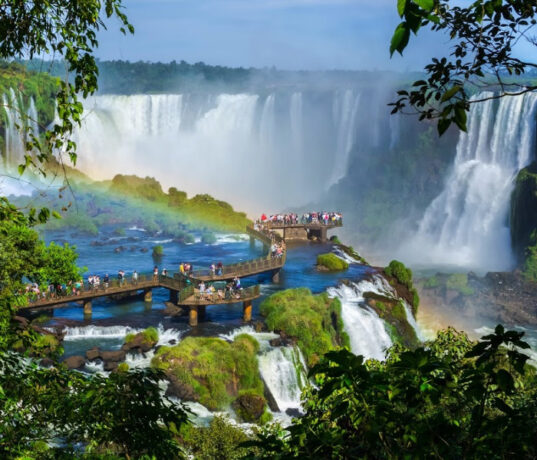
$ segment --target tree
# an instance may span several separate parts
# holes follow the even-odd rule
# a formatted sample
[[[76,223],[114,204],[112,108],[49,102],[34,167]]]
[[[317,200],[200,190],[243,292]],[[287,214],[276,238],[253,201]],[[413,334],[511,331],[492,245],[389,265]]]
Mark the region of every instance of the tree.
[[[438,119],[438,133],[443,134],[453,122],[462,130],[466,131],[467,113],[471,105],[493,98],[520,95],[537,89],[535,82],[516,79],[527,71],[537,69],[537,62],[531,62],[516,57],[514,47],[521,41],[526,41],[537,48],[537,37],[529,34],[537,23],[537,3],[533,0],[477,0],[465,7],[453,6],[451,0],[397,0],[397,9],[402,20],[395,30],[390,44],[390,53],[398,52],[402,54],[409,42],[411,35],[426,27],[433,31],[446,34],[453,43],[451,57],[435,58],[425,68],[427,78],[413,82],[412,88],[399,91],[399,99],[393,103],[393,113],[403,112],[408,105],[421,119]],[[485,89],[494,89],[494,96],[472,97],[474,93]]]
[[[76,160],[76,144],[68,138],[76,124],[81,123],[82,105],[78,100],[78,95],[85,97],[96,92],[98,69],[93,52],[98,45],[97,32],[106,27],[104,20],[116,17],[120,23],[120,29],[123,33],[135,31],[123,11],[122,0],[93,0],[81,2],[74,2],[69,0],[29,1],[19,1],[11,0],[0,3],[0,59],[32,58],[38,56],[51,58],[60,57],[64,59],[67,67],[65,72],[72,72],[72,77],[60,82],[59,90],[56,96],[57,110],[59,121],[40,138],[38,133],[33,133],[29,125],[21,127],[28,140],[25,161],[18,169],[21,173],[29,166],[34,166],[44,175],[43,163],[49,159],[53,151],[62,151],[69,156],[74,164]]]
[[[287,433],[270,430],[260,435],[258,441],[250,444],[262,450],[261,458],[336,458],[340,459],[363,458],[535,458],[537,429],[537,384],[534,368],[525,364],[528,357],[517,350],[530,347],[522,340],[523,333],[506,331],[499,325],[493,334],[483,337],[479,343],[473,343],[463,334],[450,329],[439,334],[437,339],[413,351],[397,346],[391,349],[385,362],[368,361],[345,350],[328,352],[323,361],[311,370],[310,377],[316,378],[316,387],[308,389],[304,399],[305,416],[294,420]]]

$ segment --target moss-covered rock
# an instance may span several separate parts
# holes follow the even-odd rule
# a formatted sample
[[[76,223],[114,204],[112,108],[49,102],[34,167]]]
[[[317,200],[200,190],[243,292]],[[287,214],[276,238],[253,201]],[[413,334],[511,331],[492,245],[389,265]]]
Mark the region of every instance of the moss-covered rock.
[[[211,232],[206,232],[202,234],[201,238],[201,242],[205,244],[212,244],[216,243],[217,240],[215,235]]]
[[[349,264],[345,261],[332,253],[328,253],[324,254],[317,255],[317,269],[325,271],[342,271],[348,269]]]
[[[385,276],[396,290],[399,296],[405,299],[412,308],[412,313],[416,316],[419,305],[419,295],[417,290],[413,285],[412,271],[401,262],[393,259],[388,266],[383,271]]]
[[[349,339],[343,328],[343,323],[341,317],[341,305],[338,298],[332,299],[325,293],[314,296],[308,288],[299,288],[278,292],[263,301],[260,307],[261,314],[265,317],[268,330],[282,332],[291,337],[296,337],[298,345],[306,359],[308,366],[315,365],[323,354],[340,346],[349,346]]]
[[[172,383],[180,388],[183,399],[198,401],[211,410],[222,410],[233,404],[243,394],[253,395],[263,398],[264,404],[264,386],[258,371],[257,352],[260,346],[254,338],[246,334],[241,334],[231,343],[219,338],[197,337],[189,337],[172,347],[160,347],[152,361],[152,366],[164,370]]]
[[[157,328],[149,327],[142,332],[135,334],[127,334],[124,345],[122,346],[122,350],[129,352],[141,352],[145,353],[154,347],[157,343],[159,339]]]
[[[365,292],[364,297],[367,303],[379,316],[385,323],[387,331],[394,343],[399,343],[409,348],[413,348],[417,346],[419,342],[415,330],[408,321],[404,305],[402,300],[380,295],[372,292]]]
[[[163,256],[164,252],[164,250],[162,245],[157,245],[153,247],[152,256],[155,258],[160,258]]]

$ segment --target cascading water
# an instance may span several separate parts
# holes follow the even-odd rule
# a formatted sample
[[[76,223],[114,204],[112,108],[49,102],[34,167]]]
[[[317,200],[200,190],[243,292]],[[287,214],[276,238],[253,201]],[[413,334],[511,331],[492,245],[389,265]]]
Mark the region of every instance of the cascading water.
[[[174,186],[192,193],[210,193],[248,211],[257,211],[263,207],[272,209],[315,200],[333,183],[345,175],[351,150],[359,135],[357,131],[357,114],[361,107],[358,91],[348,89],[320,92],[280,91],[267,94],[226,94],[138,95],[126,96],[106,95],[90,98],[84,102],[85,112],[82,128],[75,135],[79,151],[78,167],[96,179],[108,179],[117,174],[133,174],[156,177],[166,187]]]
[[[357,283],[353,283],[352,286],[342,285],[336,288],[329,288],[327,291],[330,296],[339,298],[342,306],[341,313],[345,330],[349,336],[350,340],[351,350],[355,355],[362,355],[366,358],[371,358],[379,360],[383,360],[387,349],[391,347],[392,341],[385,328],[384,323],[380,317],[370,308],[365,305],[365,299],[363,295],[366,292],[371,292],[384,293],[384,286],[380,277],[376,276],[372,281],[366,280]]]
[[[468,133],[461,133],[453,169],[446,182],[444,190],[429,206],[420,222],[418,231],[402,251],[402,258],[412,262],[430,264],[447,264],[469,268],[493,270],[507,270],[512,268],[513,262],[507,217],[511,192],[517,172],[531,161],[535,138],[535,116],[537,104],[537,94],[530,93],[520,96],[503,98],[498,103],[491,100],[472,105],[468,121]],[[479,94],[479,99],[490,97],[492,93]]]
[[[301,392],[307,381],[305,361],[300,351],[297,347],[274,347],[270,345],[269,340],[280,337],[276,334],[272,333],[256,333],[252,327],[247,326],[236,329],[232,333],[220,336],[231,341],[238,335],[245,333],[250,335],[256,339],[260,345],[258,357],[260,373],[265,383],[275,400],[280,411],[284,412],[290,409],[300,410]]]

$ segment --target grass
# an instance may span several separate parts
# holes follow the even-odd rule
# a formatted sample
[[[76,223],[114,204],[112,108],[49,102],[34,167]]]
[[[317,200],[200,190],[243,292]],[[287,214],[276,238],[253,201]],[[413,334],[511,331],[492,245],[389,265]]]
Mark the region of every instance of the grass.
[[[158,331],[156,328],[152,327],[147,327],[142,333],[143,336],[146,341],[153,343],[157,343],[159,339]]]
[[[324,254],[317,255],[317,265],[324,267],[330,271],[342,271],[348,269],[349,265],[347,262],[338,257],[332,253],[328,253]]]
[[[192,389],[201,404],[211,410],[222,410],[228,407],[238,396],[241,391],[249,391],[259,396],[264,396],[264,386],[259,374],[257,356],[259,345],[254,338],[245,334],[241,334],[231,343],[219,338],[209,337],[188,337],[177,345],[172,347],[163,346],[157,352],[152,361],[152,366],[171,373],[181,382]]]
[[[273,331],[283,331],[289,336],[297,338],[299,347],[304,355],[307,363],[310,367],[316,364],[323,354],[340,346],[348,346],[348,337],[343,331],[343,323],[341,319],[341,305],[338,299],[330,299],[326,293],[314,296],[308,288],[299,288],[282,291],[272,295],[261,303],[260,310],[269,329]]]

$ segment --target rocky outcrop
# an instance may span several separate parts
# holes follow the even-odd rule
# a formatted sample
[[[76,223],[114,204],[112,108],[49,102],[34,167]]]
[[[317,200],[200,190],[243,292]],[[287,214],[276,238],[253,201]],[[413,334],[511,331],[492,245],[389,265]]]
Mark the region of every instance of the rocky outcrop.
[[[233,403],[232,407],[243,421],[252,423],[257,421],[261,418],[265,411],[266,401],[264,397],[256,394],[245,393],[239,396]]]
[[[510,228],[512,244],[514,250],[520,261],[524,260],[526,247],[537,243],[537,241],[532,241],[532,233],[537,230],[537,162],[535,162],[520,171],[516,179],[515,187],[512,193],[511,199],[510,222]]]
[[[76,355],[77,356],[73,356],[66,358],[63,362],[63,364],[67,366],[70,369],[82,369],[85,365],[85,361],[84,357]]]
[[[195,402],[199,401],[199,397],[192,386],[180,380],[176,377],[170,371],[166,374],[169,384],[165,394],[168,396],[173,396],[183,401],[191,401]]]
[[[420,281],[421,295],[426,297],[428,302],[446,305],[462,316],[470,320],[476,318],[483,318],[493,322],[511,326],[523,324],[537,327],[537,283],[528,280],[518,271],[513,272],[489,272],[482,278],[473,273],[465,274],[467,284],[448,282],[454,275],[438,273],[433,277]]]
[[[126,352],[123,350],[118,350],[116,351],[101,351],[100,353],[100,357],[103,361],[108,362],[119,362],[124,361],[126,356]]]
[[[101,356],[101,351],[98,347],[94,347],[88,350],[87,350],[85,354],[87,359],[90,361],[93,361],[98,359],[102,359]]]

